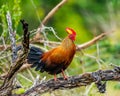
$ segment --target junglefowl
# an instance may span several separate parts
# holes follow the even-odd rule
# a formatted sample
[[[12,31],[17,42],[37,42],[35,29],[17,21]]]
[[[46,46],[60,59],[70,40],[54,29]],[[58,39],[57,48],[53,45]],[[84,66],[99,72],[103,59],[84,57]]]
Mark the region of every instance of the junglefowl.
[[[67,76],[64,73],[64,71],[70,64],[76,51],[76,47],[74,43],[76,35],[76,33],[73,29],[69,28],[66,28],[66,33],[67,31],[68,35],[62,42],[58,47],[52,49],[47,52],[43,52],[40,48],[34,47],[33,46],[30,48],[30,52],[29,52],[27,60],[29,64],[33,64],[32,65],[31,67],[35,67],[35,71],[38,71],[39,70],[40,72],[44,72],[45,71],[52,75],[54,75],[54,80],[56,81],[57,79],[56,74],[58,74],[62,72],[62,74],[65,80],[66,78],[67,80]]]

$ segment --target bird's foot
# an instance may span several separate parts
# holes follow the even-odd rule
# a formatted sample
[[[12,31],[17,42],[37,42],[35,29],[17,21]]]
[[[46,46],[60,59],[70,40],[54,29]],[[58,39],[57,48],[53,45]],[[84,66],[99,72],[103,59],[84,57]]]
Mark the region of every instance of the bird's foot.
[[[54,77],[54,80],[55,82],[59,80],[58,79]]]
[[[68,77],[64,74],[64,70],[62,68],[61,72],[62,70],[62,73],[64,80],[68,80]]]
[[[64,78],[64,80],[68,80],[68,77],[66,75],[62,78]]]
[[[54,74],[54,81],[57,82],[59,81],[57,78],[56,74]]]

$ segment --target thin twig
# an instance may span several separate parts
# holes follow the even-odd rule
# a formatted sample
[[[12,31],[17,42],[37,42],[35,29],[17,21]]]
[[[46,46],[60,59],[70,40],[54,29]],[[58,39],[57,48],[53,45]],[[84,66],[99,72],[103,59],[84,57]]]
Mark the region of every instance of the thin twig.
[[[16,44],[15,36],[15,32],[14,34],[12,27],[12,23],[11,16],[9,11],[7,11],[7,15],[6,15],[8,26],[10,39],[11,40],[12,54],[12,63],[14,63],[17,58]]]

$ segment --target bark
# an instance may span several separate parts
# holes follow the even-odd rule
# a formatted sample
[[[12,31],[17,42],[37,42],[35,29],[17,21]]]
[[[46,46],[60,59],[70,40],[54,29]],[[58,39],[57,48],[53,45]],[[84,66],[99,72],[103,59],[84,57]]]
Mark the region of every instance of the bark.
[[[20,95],[21,96],[35,96],[36,94],[40,94],[40,95],[46,92],[50,92],[55,90],[62,89],[62,90],[74,88],[78,87],[85,86],[89,85],[94,82],[96,84],[99,91],[99,92],[104,93],[106,90],[106,83],[101,82],[104,81],[104,82],[111,81],[120,81],[120,67],[115,67],[114,69],[108,70],[100,70],[95,72],[89,73],[85,73],[81,75],[74,76],[68,77],[68,80],[64,80],[62,77],[57,79],[59,80],[55,82],[53,79],[46,81],[43,82],[27,90],[24,94]]]

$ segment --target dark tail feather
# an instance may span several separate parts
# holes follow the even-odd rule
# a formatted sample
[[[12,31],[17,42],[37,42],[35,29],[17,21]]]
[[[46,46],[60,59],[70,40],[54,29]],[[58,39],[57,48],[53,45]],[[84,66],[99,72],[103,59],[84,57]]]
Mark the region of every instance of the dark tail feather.
[[[44,64],[41,60],[42,57],[41,57],[44,52],[40,49],[36,47],[33,47],[33,45],[30,49],[30,51],[28,55],[27,60],[29,64],[32,64],[31,68],[32,67],[37,67],[35,69],[36,71],[40,70],[40,72],[44,72],[44,70],[45,62]]]
[[[40,49],[36,47],[33,47],[33,45],[30,49],[30,51],[27,58],[28,59],[28,63],[33,64],[34,62],[38,62],[40,60],[41,56],[43,53],[44,52]]]
[[[45,67],[45,63],[40,60],[39,63],[39,65],[38,63],[35,69],[35,71],[41,70],[40,71],[40,72],[44,72]]]

